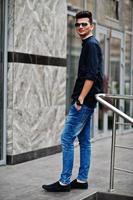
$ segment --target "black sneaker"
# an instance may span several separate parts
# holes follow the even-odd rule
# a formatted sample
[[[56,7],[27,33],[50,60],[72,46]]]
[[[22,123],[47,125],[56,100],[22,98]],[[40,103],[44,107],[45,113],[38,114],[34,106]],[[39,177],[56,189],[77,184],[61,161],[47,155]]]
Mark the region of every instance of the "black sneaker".
[[[65,185],[63,186],[58,182],[60,181],[58,181],[54,183],[49,185],[42,185],[42,188],[47,191],[50,192],[69,192],[71,188],[69,183],[69,185]]]
[[[77,182],[77,179],[74,180],[70,183],[71,189],[88,189],[88,182],[82,183]]]

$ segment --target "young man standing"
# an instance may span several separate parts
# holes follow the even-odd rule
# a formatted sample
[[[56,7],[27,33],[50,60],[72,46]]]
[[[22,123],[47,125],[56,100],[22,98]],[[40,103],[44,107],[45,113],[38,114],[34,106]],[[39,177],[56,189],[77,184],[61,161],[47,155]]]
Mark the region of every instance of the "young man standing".
[[[95,38],[92,33],[94,27],[93,24],[92,16],[91,12],[87,11],[81,11],[76,14],[76,22],[75,24],[76,30],[82,41],[82,48],[80,57],[79,62],[77,79],[75,85],[72,96],[72,104],[69,111],[65,124],[61,137],[61,141],[63,157],[63,166],[61,175],[59,180],[55,183],[48,185],[43,185],[42,188],[50,192],[67,192],[73,189],[88,189],[88,174],[90,166],[91,147],[90,136],[90,120],[96,106],[95,94],[102,92],[102,56],[101,49],[98,42]],[[73,144],[76,137],[78,137],[80,148],[80,165],[78,175],[76,179],[71,182],[70,183],[70,179],[72,174],[74,155],[74,146]]]

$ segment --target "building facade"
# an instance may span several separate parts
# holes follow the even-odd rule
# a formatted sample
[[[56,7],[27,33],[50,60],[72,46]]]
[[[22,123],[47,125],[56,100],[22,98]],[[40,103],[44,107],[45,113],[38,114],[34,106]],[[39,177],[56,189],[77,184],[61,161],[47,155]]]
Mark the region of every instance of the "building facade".
[[[24,1],[20,0],[0,0],[0,28],[0,48],[1,52],[0,63],[0,135],[0,164],[15,164],[55,153],[60,151],[60,134],[64,124],[65,118],[69,108],[71,100],[71,94],[76,76],[79,56],[81,47],[81,43],[75,32],[74,26],[75,20],[74,18],[76,11],[84,9],[92,11],[93,15],[95,28],[94,33],[101,45],[103,53],[105,85],[105,89],[106,93],[127,95],[133,95],[133,4],[132,0],[119,1],[117,0],[66,0],[44,0],[34,1],[28,0]],[[112,113],[98,104],[94,114],[95,122],[92,119],[92,138],[108,136],[111,130],[112,124]],[[127,101],[125,102],[119,102],[117,106],[132,117],[133,114],[133,106],[132,102]],[[128,132],[132,130],[131,126],[118,127],[118,132]]]

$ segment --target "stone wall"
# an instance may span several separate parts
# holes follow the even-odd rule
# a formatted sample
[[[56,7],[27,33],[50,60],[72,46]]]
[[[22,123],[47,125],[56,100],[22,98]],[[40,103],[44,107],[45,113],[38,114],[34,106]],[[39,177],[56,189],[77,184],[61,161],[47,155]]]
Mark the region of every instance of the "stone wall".
[[[9,0],[9,32],[8,49],[9,53],[8,76],[8,132],[7,130],[8,137],[8,150],[7,148],[8,155],[16,155],[49,147],[55,146],[60,144],[60,133],[64,123],[65,118],[66,96],[66,65],[61,63],[66,63],[66,37],[67,31],[67,8],[65,0],[38,0],[33,1],[31,0]]]

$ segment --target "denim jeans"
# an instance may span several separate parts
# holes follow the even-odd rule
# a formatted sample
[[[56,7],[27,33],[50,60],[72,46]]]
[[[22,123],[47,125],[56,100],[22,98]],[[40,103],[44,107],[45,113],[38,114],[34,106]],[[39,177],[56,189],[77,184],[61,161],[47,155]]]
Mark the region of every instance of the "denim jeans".
[[[63,158],[63,164],[62,171],[60,179],[61,182],[65,184],[69,184],[72,173],[74,157],[74,144],[73,144],[76,137],[78,137],[80,148],[80,166],[78,176],[77,178],[82,181],[87,181],[88,177],[88,173],[90,165],[91,148],[90,135],[90,123],[91,117],[95,109],[91,108],[90,108],[85,105],[83,105],[79,111],[76,109],[74,103],[70,108],[61,137],[62,152]]]

